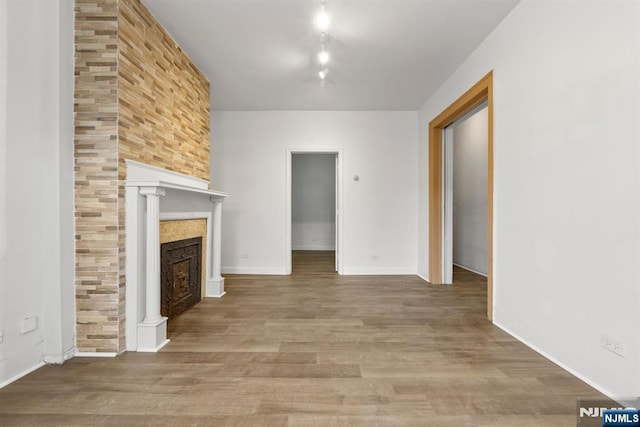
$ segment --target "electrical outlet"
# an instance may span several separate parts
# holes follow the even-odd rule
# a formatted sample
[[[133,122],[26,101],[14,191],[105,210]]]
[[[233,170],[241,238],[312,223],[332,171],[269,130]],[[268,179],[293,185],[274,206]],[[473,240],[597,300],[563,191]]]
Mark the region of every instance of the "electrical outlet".
[[[601,346],[606,349],[623,357],[625,357],[624,350],[624,344],[613,339],[605,335],[601,335]]]
[[[378,260],[378,256],[376,255],[372,255],[371,258],[371,260]]]
[[[31,316],[25,318],[21,320],[20,325],[20,333],[23,334],[27,333],[36,329],[37,329],[37,316]]]
[[[620,343],[614,342],[613,348],[613,352],[620,355],[624,357],[624,345]]]
[[[247,254],[241,254],[240,258],[243,259],[248,259],[249,257],[249,255]]]

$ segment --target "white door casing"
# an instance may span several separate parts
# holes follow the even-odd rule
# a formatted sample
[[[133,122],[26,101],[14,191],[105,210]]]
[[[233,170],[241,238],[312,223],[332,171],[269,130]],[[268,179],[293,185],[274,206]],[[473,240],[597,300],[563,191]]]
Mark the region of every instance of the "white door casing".
[[[343,274],[343,267],[344,263],[342,259],[344,238],[343,213],[342,209],[344,196],[343,185],[342,179],[343,175],[343,150],[336,148],[316,148],[312,147],[296,148],[287,147],[286,150],[286,165],[285,169],[286,177],[286,207],[285,205],[286,218],[285,231],[286,229],[285,244],[285,254],[286,264],[285,268],[286,274],[291,274],[292,270],[292,167],[292,158],[293,154],[311,154],[315,153],[322,154],[336,154],[336,159],[336,240],[335,245],[336,263],[338,274]]]

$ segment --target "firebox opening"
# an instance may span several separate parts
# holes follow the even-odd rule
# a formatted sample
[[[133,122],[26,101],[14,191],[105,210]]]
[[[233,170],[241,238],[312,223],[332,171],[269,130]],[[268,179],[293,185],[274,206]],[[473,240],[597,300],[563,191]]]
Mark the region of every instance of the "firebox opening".
[[[167,317],[170,321],[198,303],[202,298],[201,286],[202,268],[202,237],[195,237],[161,244],[161,315]]]

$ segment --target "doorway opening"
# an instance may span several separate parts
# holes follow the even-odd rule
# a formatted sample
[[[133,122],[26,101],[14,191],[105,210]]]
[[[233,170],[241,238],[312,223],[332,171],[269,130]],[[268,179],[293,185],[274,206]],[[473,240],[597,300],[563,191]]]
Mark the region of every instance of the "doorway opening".
[[[450,284],[454,283],[454,265],[456,276],[460,276],[464,270],[486,277],[487,271],[487,191],[487,105],[486,100],[443,130],[443,284]]]
[[[445,217],[449,217],[451,209],[446,210],[445,199],[443,153],[443,141],[446,128],[472,111],[485,101],[487,105],[487,141],[486,156],[487,228],[486,235],[487,243],[486,247],[487,255],[486,267],[487,279],[487,317],[492,321],[493,309],[493,84],[492,71],[485,76],[429,123],[429,282],[433,284],[445,284],[445,274],[448,263],[447,254],[449,249],[445,247]]]
[[[314,273],[341,273],[342,268],[341,257],[342,230],[341,223],[341,151],[332,149],[287,149],[287,230],[286,243],[287,275],[299,269]]]

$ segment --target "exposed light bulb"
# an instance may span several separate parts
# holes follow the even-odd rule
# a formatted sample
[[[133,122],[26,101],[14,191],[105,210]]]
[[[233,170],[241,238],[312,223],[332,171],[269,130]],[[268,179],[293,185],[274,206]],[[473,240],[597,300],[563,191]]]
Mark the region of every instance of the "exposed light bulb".
[[[318,55],[318,59],[321,65],[324,65],[328,63],[329,59],[329,54],[323,49]]]
[[[329,71],[326,65],[329,60],[329,54],[326,52],[325,47],[328,35],[328,30],[331,23],[331,18],[326,9],[326,0],[321,0],[321,6],[320,10],[315,17],[315,23],[320,35],[320,44],[321,50],[318,54],[318,60],[321,66],[321,69],[318,73],[321,88],[325,88],[326,82],[326,77]]]
[[[321,33],[326,33],[329,28],[331,19],[324,5],[322,5],[320,10],[316,16],[315,22],[318,29]]]

